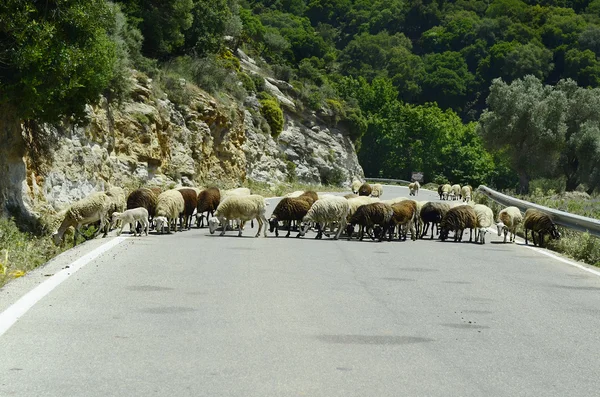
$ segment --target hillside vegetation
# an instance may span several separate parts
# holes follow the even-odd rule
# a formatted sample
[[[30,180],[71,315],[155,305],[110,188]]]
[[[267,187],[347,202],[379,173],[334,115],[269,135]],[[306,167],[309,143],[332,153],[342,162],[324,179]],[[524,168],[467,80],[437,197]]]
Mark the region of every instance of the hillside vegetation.
[[[376,0],[174,0],[167,2],[140,0],[54,0],[43,2],[28,0],[4,0],[0,6],[0,103],[22,120],[55,121],[63,117],[81,118],[86,103],[97,101],[99,93],[117,105],[130,89],[129,69],[136,68],[158,81],[171,100],[186,102],[179,83],[181,77],[216,95],[242,102],[248,95],[257,94],[273,136],[278,136],[282,123],[276,99],[264,93],[264,81],[242,71],[237,55],[239,49],[256,59],[263,72],[291,84],[298,97],[297,109],[327,111],[335,123],[344,124],[355,142],[366,175],[409,179],[411,171],[424,171],[427,181],[458,181],[475,185],[484,183],[501,188],[517,186],[526,191],[531,180],[542,177],[561,179],[568,189],[583,188],[592,192],[600,180],[600,123],[596,111],[600,96],[596,88],[600,83],[600,0],[561,1],[507,0],[482,1]],[[47,147],[43,137],[31,129],[29,150],[39,151]]]

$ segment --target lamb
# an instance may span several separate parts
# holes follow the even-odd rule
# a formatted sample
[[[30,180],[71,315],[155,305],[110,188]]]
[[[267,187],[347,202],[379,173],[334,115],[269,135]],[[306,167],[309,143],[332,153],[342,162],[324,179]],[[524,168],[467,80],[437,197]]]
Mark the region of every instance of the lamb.
[[[180,218],[180,230],[183,228],[181,216],[185,210],[185,201],[180,191],[173,189],[164,192],[159,195],[157,200],[156,215],[154,219],[156,226],[156,230],[162,234],[164,226],[167,226],[167,233],[171,234],[171,228],[174,228],[175,232],[177,231],[177,218]]]
[[[210,187],[203,190],[199,193],[197,203],[197,227],[204,227],[204,217],[203,213],[206,212],[207,224],[209,219],[209,215],[214,216],[214,212],[217,208],[220,202],[221,198],[220,190],[215,187]]]
[[[361,186],[362,186],[362,182],[355,176],[353,180],[351,185],[352,191],[355,195],[356,194],[358,193]]]
[[[130,225],[130,232],[133,232],[134,236],[138,235],[136,230],[137,222],[140,222],[142,229],[139,234],[141,236],[143,230],[148,237],[149,227],[149,213],[147,209],[143,207],[137,207],[139,208],[129,209],[121,213],[115,211],[112,215],[112,220],[113,224],[120,220],[121,226],[117,233],[117,236],[120,236],[126,223]]]
[[[194,213],[197,208],[198,200],[198,194],[196,188],[180,188],[176,190],[178,190],[181,194],[184,200],[183,225],[185,227],[189,230],[191,228],[192,218]]]
[[[497,218],[498,222],[496,225],[498,230],[498,237],[504,232],[504,243],[506,243],[508,233],[511,232],[510,243],[514,242],[517,228],[519,224],[523,222],[523,218],[520,211],[517,207],[511,206],[500,211]]]
[[[420,188],[420,185],[418,181],[416,181],[414,182],[409,184],[408,186],[410,191],[409,195],[412,196],[418,195],[418,192]]]
[[[360,206],[350,218],[347,225],[346,230],[348,236],[348,240],[351,240],[355,225],[360,225],[359,240],[363,240],[365,228],[369,229],[377,225],[381,226],[382,230],[378,237],[380,242],[385,236],[386,232],[390,232],[389,238],[391,241],[391,231],[389,230],[392,225],[392,220],[394,213],[394,211],[390,205],[378,202]]]
[[[452,188],[450,184],[444,184],[442,187],[442,199],[444,200],[448,200],[449,198],[450,193],[452,190]]]
[[[398,235],[400,240],[404,239],[406,242],[407,233],[409,229],[411,233],[411,238],[414,242],[417,238],[417,233],[415,227],[418,217],[417,203],[412,200],[406,200],[392,205],[393,213],[394,211],[393,220],[393,224],[398,226]]]
[[[473,229],[477,227],[477,215],[472,206],[462,205],[452,208],[450,208],[442,220],[440,226],[440,238],[443,242],[448,238],[448,234],[452,229],[454,232],[454,242],[462,241],[464,229],[469,228],[470,230],[470,237],[469,241],[471,242],[473,237]]]
[[[360,187],[358,192],[359,196],[370,196],[372,193],[372,186],[365,182]]]
[[[140,188],[130,193],[127,199],[126,204],[126,209],[132,209],[136,208],[141,207],[145,208],[148,212],[150,219],[154,217],[156,209],[157,201],[157,196],[151,189],[145,188]]]
[[[461,192],[462,199],[463,201],[468,203],[471,199],[472,191],[471,187],[468,185],[466,185],[462,187]]]
[[[439,233],[439,225],[446,214],[450,209],[450,205],[446,203],[432,202],[428,202],[423,205],[419,214],[422,221],[424,225],[424,228],[421,234],[421,237],[424,237],[427,233],[431,224],[431,240],[434,236],[434,227],[437,227]]]
[[[269,222],[270,227],[269,232],[274,233],[278,237],[278,225],[279,221],[288,221],[288,232],[286,237],[290,236],[292,224],[292,221],[297,221],[301,222],[302,220],[309,210],[312,204],[307,200],[300,198],[283,198],[278,204],[274,210]]]
[[[62,222],[58,230],[52,236],[54,244],[58,246],[62,242],[65,231],[70,227],[73,226],[75,230],[74,237],[74,247],[77,242],[77,235],[81,234],[80,230],[82,226],[100,221],[99,227],[94,237],[98,235],[100,231],[104,228],[103,238],[107,236],[109,224],[108,218],[109,216],[109,211],[114,202],[105,192],[96,192],[91,194],[87,197],[72,204],[66,211]]]
[[[264,237],[267,237],[267,226],[268,222],[265,216],[266,208],[265,197],[258,195],[230,195],[220,203],[215,213],[215,218],[209,219],[209,230],[212,235],[219,226],[219,222],[223,226],[223,230],[220,234],[222,237],[226,231],[227,221],[236,219],[241,221],[238,226],[238,236],[242,236],[242,232],[243,222],[250,220],[257,219],[259,227],[255,237],[259,237],[264,224]]]
[[[318,231],[316,239],[321,239],[323,232],[320,224],[326,224],[330,222],[338,222],[338,230],[334,238],[337,240],[346,224],[348,214],[350,210],[349,200],[339,196],[331,196],[333,197],[322,198],[315,202],[303,219],[305,225],[299,236],[304,236],[310,226],[309,222],[315,222],[318,226]]]
[[[528,231],[531,230],[532,239],[535,247],[536,243],[535,234],[537,232],[539,237],[538,244],[542,248],[544,244],[544,235],[548,233],[551,239],[559,239],[561,236],[556,225],[553,221],[551,216],[537,209],[529,208],[525,213],[524,221],[525,243],[528,244]]]
[[[476,214],[477,218],[477,227],[475,235],[475,240],[480,242],[481,244],[485,244],[485,235],[487,232],[489,227],[491,227],[494,219],[493,212],[488,206],[480,204],[476,204],[473,208]]]
[[[371,191],[371,196],[377,198],[382,196],[383,194],[383,186],[380,184],[373,184],[372,186],[371,184],[372,193]]]
[[[453,200],[458,200],[462,198],[461,193],[461,187],[459,184],[455,184],[451,186],[451,191],[453,198]]]

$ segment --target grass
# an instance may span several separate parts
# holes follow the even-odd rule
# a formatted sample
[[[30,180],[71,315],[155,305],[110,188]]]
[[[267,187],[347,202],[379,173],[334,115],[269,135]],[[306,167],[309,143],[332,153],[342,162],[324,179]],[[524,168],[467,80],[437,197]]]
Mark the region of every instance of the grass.
[[[551,208],[560,210],[575,214],[597,219],[600,218],[600,197],[590,197],[576,192],[572,192],[557,194],[553,192],[544,192],[538,189],[529,195],[513,195],[514,197]],[[547,243],[547,248],[565,255],[573,259],[592,265],[600,267],[600,240],[592,235],[559,227],[562,237],[558,240],[549,240]],[[482,194],[475,192],[474,199],[477,203],[488,205],[496,215],[503,207]],[[522,237],[524,236],[522,228],[517,234]]]

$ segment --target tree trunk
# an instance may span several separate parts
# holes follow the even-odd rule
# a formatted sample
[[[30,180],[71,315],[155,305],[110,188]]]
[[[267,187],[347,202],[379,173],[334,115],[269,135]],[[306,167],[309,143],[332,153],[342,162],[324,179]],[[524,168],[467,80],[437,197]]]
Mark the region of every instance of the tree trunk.
[[[579,184],[579,180],[576,176],[572,175],[568,175],[566,181],[566,188],[565,186],[566,191],[572,191],[576,190],[576,189]]]
[[[0,106],[0,209],[0,213],[20,213],[24,212],[23,195],[25,179],[26,179],[26,165],[24,160],[25,150],[25,143],[22,134],[22,127],[20,121],[17,117],[15,111],[10,108],[4,106]]]
[[[530,178],[526,172],[520,172],[519,175],[519,193],[522,194],[528,194],[529,192],[529,186]]]

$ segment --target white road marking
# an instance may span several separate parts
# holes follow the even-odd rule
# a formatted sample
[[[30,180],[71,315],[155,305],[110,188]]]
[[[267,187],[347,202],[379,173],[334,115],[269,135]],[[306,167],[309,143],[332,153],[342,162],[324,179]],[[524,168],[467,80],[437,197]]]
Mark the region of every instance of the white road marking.
[[[70,277],[83,267],[101,255],[116,246],[129,237],[124,237],[117,237],[109,241],[76,260],[41,284],[26,294],[0,314],[0,336],[7,332],[27,311],[59,285]]]

